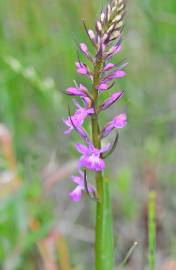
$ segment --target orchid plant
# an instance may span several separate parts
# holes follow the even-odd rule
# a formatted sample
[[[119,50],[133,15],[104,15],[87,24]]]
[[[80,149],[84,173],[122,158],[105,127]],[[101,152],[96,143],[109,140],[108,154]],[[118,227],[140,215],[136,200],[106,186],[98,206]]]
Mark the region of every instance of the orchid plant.
[[[112,58],[119,53],[121,49],[123,25],[123,20],[125,9],[125,0],[112,0],[101,13],[100,19],[96,21],[95,30],[88,29],[84,21],[85,30],[94,49],[94,54],[92,54],[85,43],[80,43],[79,49],[90,64],[82,63],[79,57],[76,63],[76,69],[79,74],[87,77],[91,84],[91,89],[87,89],[84,85],[75,83],[75,86],[67,88],[66,93],[69,95],[79,99],[79,101],[73,100],[77,110],[72,115],[69,107],[69,117],[63,121],[67,127],[65,134],[68,134],[75,130],[84,143],[76,143],[75,148],[81,155],[78,164],[78,175],[73,177],[73,181],[76,185],[75,189],[70,194],[71,199],[76,202],[80,201],[85,191],[91,198],[95,200],[97,205],[96,220],[96,233],[95,250],[96,270],[112,270],[114,266],[113,249],[113,239],[111,213],[111,208],[109,192],[109,181],[104,175],[105,165],[105,160],[114,150],[117,144],[119,135],[118,130],[125,127],[127,123],[127,118],[126,113],[122,113],[113,117],[104,127],[100,127],[99,123],[99,119],[102,113],[108,109],[124,95],[124,91],[110,92],[114,84],[114,80],[124,77],[126,74],[124,70],[126,63],[122,61],[118,65],[111,62]],[[96,188],[88,183],[88,171],[95,171],[95,176]],[[103,140],[109,136],[113,130],[117,130],[114,142],[104,144]],[[91,124],[92,135],[84,128],[84,122],[89,120]],[[109,92],[109,97],[100,103],[100,95],[102,101],[104,92]]]

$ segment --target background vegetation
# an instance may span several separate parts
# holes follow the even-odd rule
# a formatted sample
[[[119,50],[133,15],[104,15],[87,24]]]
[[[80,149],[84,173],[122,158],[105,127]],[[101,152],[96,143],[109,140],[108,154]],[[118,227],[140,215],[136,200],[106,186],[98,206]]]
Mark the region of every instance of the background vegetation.
[[[63,136],[64,127],[62,121],[67,115],[67,105],[71,100],[62,92],[73,83],[73,79],[79,78],[75,71],[74,62],[77,56],[76,51],[79,41],[88,41],[82,25],[82,17],[91,28],[105,1],[91,0],[38,0],[34,1],[14,0],[0,0],[0,122],[5,124],[0,126],[0,142],[1,146],[0,161],[0,268],[6,270],[17,269],[22,270],[35,269],[90,270],[93,266],[93,249],[94,203],[86,197],[80,204],[73,204],[69,199],[69,193],[72,188],[70,175],[74,173],[77,156],[70,138]],[[175,193],[176,185],[176,97],[175,87],[176,83],[175,71],[176,67],[176,0],[161,1],[137,0],[128,2],[123,47],[120,59],[128,58],[128,76],[117,84],[113,89],[126,89],[126,97],[112,109],[114,114],[123,110],[128,112],[128,127],[120,133],[120,142],[117,151],[108,163],[109,171],[107,172],[111,177],[117,265],[121,262],[133,242],[137,241],[138,245],[129,264],[130,269],[144,269],[147,261],[147,194],[149,189],[154,188],[157,192],[157,264],[161,265],[166,258],[176,258],[176,221],[175,217],[176,205]],[[103,121],[110,119],[110,113]]]

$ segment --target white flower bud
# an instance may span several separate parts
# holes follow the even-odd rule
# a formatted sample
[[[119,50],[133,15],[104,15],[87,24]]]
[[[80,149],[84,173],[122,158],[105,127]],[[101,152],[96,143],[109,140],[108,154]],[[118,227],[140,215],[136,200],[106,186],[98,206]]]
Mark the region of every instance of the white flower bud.
[[[95,40],[95,36],[94,32],[90,29],[88,31],[89,36],[91,40]]]
[[[115,25],[111,25],[107,31],[107,33],[109,33],[113,30],[114,26]]]
[[[96,25],[99,32],[102,32],[103,28],[102,30],[102,25],[100,21],[97,21]]]
[[[108,22],[110,20],[111,12],[111,7],[112,6],[108,5],[107,10],[107,16]]]
[[[104,12],[102,12],[100,18],[101,22],[103,23],[105,19],[105,17],[106,17]]]
[[[114,23],[120,21],[122,17],[121,15],[117,15],[113,20],[112,22]]]
[[[111,36],[111,39],[115,39],[119,37],[120,35],[120,31],[116,30],[118,31],[114,31]]]

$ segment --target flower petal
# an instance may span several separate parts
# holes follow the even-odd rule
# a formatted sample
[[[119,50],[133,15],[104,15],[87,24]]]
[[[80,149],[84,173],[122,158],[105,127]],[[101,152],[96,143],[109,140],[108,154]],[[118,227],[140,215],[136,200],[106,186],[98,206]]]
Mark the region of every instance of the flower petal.
[[[107,53],[107,59],[111,59],[113,55],[114,55],[120,52],[122,48],[121,44],[119,44],[119,41],[117,44],[110,48],[110,49]]]
[[[81,187],[84,187],[84,182],[82,177],[78,176],[72,176],[72,181]]]
[[[95,189],[94,186],[90,185],[88,185],[88,192],[91,193],[95,193]]]
[[[73,129],[73,128],[70,127],[70,128],[64,131],[64,134],[67,135],[71,133]]]
[[[79,186],[77,186],[70,194],[70,199],[71,197],[72,201],[77,202],[81,200],[82,194],[82,188]]]
[[[113,122],[112,121],[108,123],[103,129],[102,134],[102,138],[103,138],[109,135],[114,128]]]
[[[87,90],[84,86],[80,85],[82,86],[79,88],[73,87],[69,87],[66,91],[68,95],[75,96],[86,97],[87,95]]]
[[[106,83],[102,83],[97,86],[97,90],[104,91],[102,90],[107,90],[109,87]]]
[[[114,117],[112,121],[111,121],[106,125],[102,131],[102,138],[103,138],[109,135],[111,131],[115,128],[124,128],[126,126],[127,122],[127,117],[125,113],[123,113],[119,115]]]
[[[88,154],[88,149],[85,145],[78,143],[76,143],[75,146],[77,150],[78,151],[84,155]]]
[[[74,99],[72,99],[72,100],[74,104],[77,108],[78,110],[81,109],[82,109],[82,108],[78,101]],[[76,114],[78,112],[77,110]]]
[[[76,87],[70,87],[66,90],[68,94],[77,96],[78,94],[79,96],[80,92]]]
[[[79,88],[82,92],[86,92],[87,90],[87,89],[82,83],[81,85],[80,83]]]
[[[123,113],[119,115],[114,117],[113,119],[114,127],[117,128],[124,128],[126,126],[127,122],[127,117],[126,113]]]
[[[104,110],[108,108],[122,96],[124,92],[116,92],[112,94],[111,97],[104,101],[105,102],[101,105],[100,105],[99,109],[100,111]]]
[[[80,126],[81,127],[77,127],[77,131],[83,140],[87,143],[91,142],[90,141],[88,134],[84,128]]]
[[[85,64],[78,62],[76,62],[76,64],[77,72],[83,75],[87,75],[89,73],[87,68]]]
[[[110,145],[112,144],[109,143],[105,145],[101,148],[101,153],[107,152],[110,148]]]
[[[115,71],[112,75],[113,78],[120,78],[125,76],[127,74],[122,70],[119,70]]]
[[[106,65],[105,66],[103,69],[103,72],[111,70],[115,65],[116,64],[109,63]]]

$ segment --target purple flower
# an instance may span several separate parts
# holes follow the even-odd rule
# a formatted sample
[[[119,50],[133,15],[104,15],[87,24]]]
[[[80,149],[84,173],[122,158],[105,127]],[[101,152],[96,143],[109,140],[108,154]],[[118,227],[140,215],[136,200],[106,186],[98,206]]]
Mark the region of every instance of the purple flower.
[[[78,129],[83,125],[85,119],[90,115],[94,113],[94,109],[92,108],[85,107],[85,108],[80,105],[80,104],[75,101],[74,102],[75,104],[78,109],[73,115],[67,118],[64,122],[68,127],[68,129],[63,133],[65,134],[69,134],[74,128],[74,126]],[[73,123],[74,125],[73,127]]]
[[[123,93],[125,92],[116,92],[112,94],[111,97],[104,101],[104,103],[100,105],[99,110],[100,111],[104,110],[108,108],[122,96],[123,96]]]
[[[109,88],[108,84],[104,83],[99,84],[96,88],[97,90],[102,91],[110,89]]]
[[[88,69],[86,65],[80,62],[76,62],[76,66],[77,72],[83,75],[88,75],[89,73]]]
[[[87,97],[88,95],[88,93],[87,89],[84,85],[80,84],[79,87],[70,87],[66,90],[68,95],[74,96]]]
[[[82,197],[83,191],[85,191],[84,178],[84,176],[82,172],[80,170],[80,176],[74,176],[73,175],[72,180],[76,185],[77,183],[77,187],[70,193],[70,197],[72,200],[72,201],[76,202],[80,201]],[[88,192],[90,193],[94,193],[95,191],[94,187],[92,185],[88,185]]]
[[[113,129],[118,128],[116,129],[123,128],[126,126],[127,122],[127,117],[125,113],[123,113],[119,115],[114,117],[112,121],[111,121],[106,125],[102,131],[102,138],[103,138],[109,135]]]
[[[108,90],[111,86],[108,85],[108,82],[112,81],[113,79],[120,78],[124,77],[126,74],[123,70],[117,69],[119,70],[115,70],[110,74],[106,76],[106,77],[101,80],[100,84],[96,87],[97,89],[97,90],[101,91]]]
[[[84,167],[94,171],[103,171],[105,168],[105,163],[101,156],[101,154],[108,151],[110,147],[110,144],[105,145],[105,146],[100,149],[95,148],[92,143],[89,143],[88,147],[84,145],[78,143],[75,145],[77,150],[82,154],[82,157],[80,158],[79,165],[80,167]]]
[[[107,63],[103,69],[103,73],[104,72],[108,71],[115,67],[115,64],[109,63],[108,64]]]
[[[127,74],[122,70],[114,70],[116,71],[112,71],[114,72],[110,74],[104,78],[101,82],[101,84],[105,84],[116,78],[121,78],[125,76]]]
[[[115,72],[110,75],[110,77],[114,78],[112,79],[117,78],[121,78],[125,76],[127,74],[122,70],[116,70]]]

